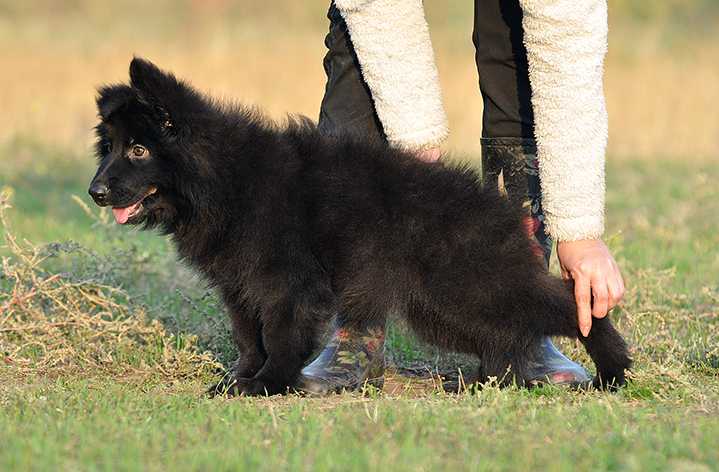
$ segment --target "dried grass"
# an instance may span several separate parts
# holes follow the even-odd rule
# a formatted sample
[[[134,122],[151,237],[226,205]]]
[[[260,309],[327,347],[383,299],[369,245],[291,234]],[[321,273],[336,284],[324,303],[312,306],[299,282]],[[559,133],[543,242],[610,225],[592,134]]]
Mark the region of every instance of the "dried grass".
[[[54,273],[46,268],[49,259],[63,252],[72,252],[78,248],[72,244],[34,245],[26,241],[18,241],[8,227],[5,212],[10,208],[8,191],[0,194],[0,221],[8,255],[2,258],[0,280],[0,377],[15,378],[74,376],[125,378],[157,378],[168,381],[208,375],[219,367],[211,354],[198,352],[195,336],[169,334],[157,320],[148,320],[143,308],[131,302],[124,291],[92,279],[77,280],[70,274]]]

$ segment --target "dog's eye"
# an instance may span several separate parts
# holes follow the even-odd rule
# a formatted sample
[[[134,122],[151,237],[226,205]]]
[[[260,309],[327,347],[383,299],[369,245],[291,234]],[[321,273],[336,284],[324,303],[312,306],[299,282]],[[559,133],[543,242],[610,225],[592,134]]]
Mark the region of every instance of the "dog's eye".
[[[131,151],[131,156],[129,157],[136,159],[142,159],[147,157],[149,153],[147,149],[143,146],[138,144],[136,144],[132,146]]]

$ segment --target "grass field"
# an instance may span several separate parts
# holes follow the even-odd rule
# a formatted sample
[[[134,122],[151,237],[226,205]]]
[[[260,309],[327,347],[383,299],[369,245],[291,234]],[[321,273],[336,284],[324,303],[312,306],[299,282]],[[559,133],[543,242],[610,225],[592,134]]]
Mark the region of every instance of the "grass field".
[[[697,112],[718,101],[717,39],[709,31],[719,23],[713,0],[669,0],[652,9],[640,1],[610,1],[613,23],[606,84],[612,124],[608,178],[608,239],[629,285],[625,303],[612,315],[631,344],[635,363],[632,384],[616,394],[571,392],[551,387],[528,391],[488,387],[479,392],[449,396],[426,380],[393,375],[386,391],[315,398],[206,399],[202,393],[216,375],[216,368],[234,357],[222,308],[190,271],[176,262],[171,244],[162,237],[114,227],[108,214],[84,208],[86,188],[94,163],[88,149],[93,118],[93,86],[106,81],[123,80],[129,56],[136,51],[178,70],[203,88],[265,105],[275,117],[289,110],[315,115],[322,88],[322,2],[281,2],[283,17],[249,2],[178,2],[173,14],[157,20],[169,2],[123,2],[115,11],[88,0],[65,2],[0,2],[0,44],[5,72],[0,78],[0,190],[10,198],[0,272],[0,470],[527,470],[719,470],[719,212],[719,116]],[[470,159],[477,158],[480,108],[471,61],[466,1],[427,2],[453,133],[447,148]],[[388,351],[397,364],[437,361],[431,352],[396,325],[388,338]],[[562,340],[562,350],[589,367],[590,361],[579,346]],[[281,32],[269,38],[259,26],[283,21]],[[289,72],[276,76],[279,60]]]
[[[99,371],[80,363],[88,354],[66,353],[55,367],[4,329],[24,325],[0,318],[0,347],[7,358],[0,371],[0,470],[101,469],[151,470],[264,469],[362,470],[389,467],[399,470],[428,470],[438,468],[493,470],[535,467],[557,470],[713,470],[719,459],[719,296],[716,283],[719,279],[718,234],[719,194],[709,182],[719,178],[716,166],[695,167],[667,161],[657,165],[640,162],[610,168],[609,235],[630,286],[625,306],[614,316],[632,344],[636,363],[633,385],[616,394],[592,393],[581,394],[546,388],[529,392],[489,388],[477,394],[447,395],[414,381],[395,378],[393,393],[335,396],[328,399],[288,398],[226,400],[201,398],[213,375],[204,363],[194,371],[183,364],[144,364],[131,360],[147,355],[145,346],[118,349],[109,338],[103,353],[117,358],[112,362],[103,359]],[[48,274],[59,273],[71,280],[89,280],[124,288],[130,296],[123,304],[140,308],[167,327],[167,344],[175,344],[169,333],[197,334],[200,350],[210,349],[217,359],[227,362],[233,356],[221,309],[188,272],[174,262],[171,246],[157,236],[125,231],[112,231],[112,226],[92,220],[70,196],[83,190],[89,166],[81,172],[70,167],[61,174],[57,188],[42,175],[19,172],[4,182],[14,190],[14,208],[7,213],[19,235],[37,241],[72,238],[96,252],[89,255],[75,252],[48,260]],[[423,348],[399,333],[392,336],[388,349],[400,359],[422,359]],[[565,342],[564,351],[590,365],[581,348]],[[42,326],[33,333],[42,341],[47,335]]]

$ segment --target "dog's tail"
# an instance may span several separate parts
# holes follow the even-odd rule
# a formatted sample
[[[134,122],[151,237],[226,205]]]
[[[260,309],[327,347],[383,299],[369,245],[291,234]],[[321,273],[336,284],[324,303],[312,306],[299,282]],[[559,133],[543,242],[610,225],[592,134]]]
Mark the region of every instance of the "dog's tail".
[[[625,384],[625,370],[630,368],[632,363],[630,359],[626,342],[613,325],[608,316],[604,318],[593,318],[592,327],[588,336],[584,337],[579,330],[577,316],[577,307],[574,296],[574,284],[570,281],[564,281],[547,273],[543,273],[538,278],[537,295],[539,299],[535,305],[542,312],[535,314],[537,321],[542,326],[537,326],[538,331],[548,336],[562,336],[580,339],[596,366],[597,372],[594,382],[595,387],[613,389]]]

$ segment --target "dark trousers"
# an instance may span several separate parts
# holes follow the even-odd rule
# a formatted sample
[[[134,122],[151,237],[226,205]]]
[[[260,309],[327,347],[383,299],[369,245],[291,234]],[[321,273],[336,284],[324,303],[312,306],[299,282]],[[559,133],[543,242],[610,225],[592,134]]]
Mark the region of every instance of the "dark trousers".
[[[526,50],[523,44],[522,13],[518,0],[474,0],[474,29],[472,38],[475,46],[475,58],[479,76],[479,85],[483,100],[482,165],[485,183],[500,186],[512,198],[524,199],[528,215],[528,232],[533,233],[538,245],[538,250],[548,263],[551,252],[552,242],[544,232],[540,187],[533,132],[534,122]],[[375,111],[369,88],[363,80],[358,60],[355,54],[346,25],[338,9],[331,3],[328,13],[330,28],[324,42],[328,50],[324,60],[327,82],[320,110],[319,127],[322,132],[332,134],[341,132],[358,134],[364,138],[384,139],[382,125]]]
[[[479,76],[479,83],[484,105],[482,138],[533,138],[533,118],[526,52],[523,44],[522,13],[518,0],[475,0],[473,41],[476,51],[475,57]],[[324,42],[328,51],[324,59],[324,66],[327,76],[326,90],[321,106],[319,124],[321,131],[334,134],[340,130],[358,133],[365,136],[384,137],[382,126],[375,112],[369,88],[363,81],[358,61],[353,49],[346,25],[337,8],[331,3],[328,14],[331,26]]]

